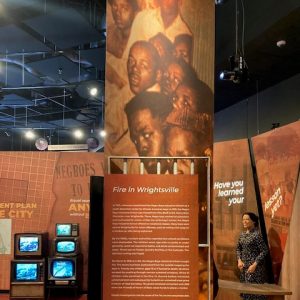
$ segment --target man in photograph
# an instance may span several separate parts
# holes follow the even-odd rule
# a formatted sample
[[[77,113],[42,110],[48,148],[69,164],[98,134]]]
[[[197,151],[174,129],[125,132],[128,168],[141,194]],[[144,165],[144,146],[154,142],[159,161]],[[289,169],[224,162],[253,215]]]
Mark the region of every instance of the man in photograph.
[[[131,33],[128,42],[128,49],[129,49],[134,42],[138,40],[148,40],[155,35],[160,32],[166,36],[173,44],[177,35],[183,34],[187,34],[192,36],[192,33],[188,26],[181,16],[180,10],[181,0],[158,0],[158,7],[154,9],[145,10],[138,13],[133,23]],[[124,53],[126,56],[129,51],[127,50]]]
[[[160,93],[150,92],[143,92],[134,97],[126,106],[125,109],[128,121],[130,137],[135,146],[139,156],[154,156],[156,157],[165,156],[164,137],[164,123],[167,116],[171,112],[172,106],[166,96]],[[157,160],[153,159],[143,159],[144,165],[147,172],[154,175],[157,171]],[[161,173],[165,173],[167,169],[167,164],[164,159],[161,164]]]
[[[199,133],[195,131],[190,130],[183,128],[179,126],[169,126],[166,131],[165,142],[166,140],[166,150],[167,156],[173,157],[176,156],[188,157],[203,156],[205,155],[205,151],[207,147],[206,143],[200,139]],[[177,164],[177,174],[191,174],[191,159],[178,159]],[[199,166],[200,160],[194,160],[194,172],[197,173],[199,172]],[[170,173],[173,173],[172,166],[168,166],[170,167]]]
[[[174,43],[174,48],[173,55],[177,58],[181,58],[190,65],[192,63],[193,45],[193,41],[191,35],[187,34],[181,34],[177,36],[176,37]]]
[[[173,107],[175,110],[179,110],[188,109],[193,112],[198,113],[203,113],[208,114],[211,118],[212,112],[213,94],[211,90],[204,82],[200,80],[195,78],[195,79],[191,81],[187,80],[178,85],[172,98]]]
[[[164,67],[161,82],[161,89],[164,94],[171,98],[175,92],[178,86],[184,81],[193,81],[197,79],[197,77],[196,73],[193,68],[189,65],[182,59],[178,59],[174,57],[172,57],[172,58],[166,61]]]
[[[128,57],[127,66],[129,85],[132,93],[137,94],[145,90],[158,92],[160,91],[160,87],[158,83],[161,78],[160,59],[159,55],[156,49],[150,42],[144,41],[136,41],[132,46]]]
[[[111,11],[113,19],[113,24],[109,24],[107,31],[107,39],[106,43],[107,47],[107,51],[114,55],[116,57],[121,58],[124,50],[127,44],[131,29],[131,25],[138,10],[138,6],[136,0],[107,0],[111,7]]]

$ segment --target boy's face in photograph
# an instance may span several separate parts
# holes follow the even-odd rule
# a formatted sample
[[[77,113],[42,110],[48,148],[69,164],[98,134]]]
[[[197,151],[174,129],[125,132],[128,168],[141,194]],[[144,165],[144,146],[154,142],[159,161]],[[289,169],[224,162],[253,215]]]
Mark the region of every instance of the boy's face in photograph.
[[[111,4],[111,8],[114,21],[116,25],[119,29],[123,29],[128,28],[130,27],[134,18],[135,13],[132,6],[130,2],[126,0],[113,0]]]
[[[179,85],[183,80],[185,75],[183,70],[180,65],[176,63],[172,63],[167,66],[167,67],[162,77],[162,92],[166,95],[171,96],[175,91]]]
[[[197,95],[195,91],[189,87],[183,84],[180,84],[176,90],[172,100],[173,100],[173,108],[176,109],[180,110],[186,108],[196,112],[198,110],[197,101]]]
[[[192,132],[183,129],[178,127],[170,128],[166,137],[166,150],[167,156],[173,157],[174,156],[199,156],[200,149],[197,147],[198,143],[197,139]],[[177,174],[190,174],[191,172],[190,168],[191,164],[191,159],[178,159],[177,164]],[[199,166],[196,159],[195,164],[195,172],[197,173]]]
[[[135,95],[147,89],[152,86],[156,83],[157,72],[154,60],[150,52],[147,48],[140,45],[133,45],[130,51],[127,63],[127,69],[128,73],[129,83],[131,90]]]
[[[161,12],[165,15],[176,15],[178,14],[179,6],[179,0],[160,0],[158,1],[160,8],[161,6]]]
[[[154,38],[151,40],[150,41],[156,49],[158,53],[161,58],[166,56],[167,52],[165,47],[162,41],[158,38]]]
[[[185,62],[189,64],[191,60],[190,53],[191,52],[188,45],[186,43],[182,42],[176,44],[174,51],[174,56],[177,58],[182,58]]]
[[[164,152],[164,138],[161,121],[157,118],[153,118],[151,111],[148,109],[143,109],[136,112],[130,117],[129,122],[129,126],[131,139],[135,145],[139,155],[142,156],[162,156]],[[150,173],[156,173],[156,161],[146,160],[144,162],[146,170]]]

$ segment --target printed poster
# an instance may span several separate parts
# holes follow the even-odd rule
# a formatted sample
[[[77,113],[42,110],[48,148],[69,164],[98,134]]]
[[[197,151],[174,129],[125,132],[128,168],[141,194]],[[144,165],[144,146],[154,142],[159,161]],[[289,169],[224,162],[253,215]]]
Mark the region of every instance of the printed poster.
[[[198,210],[197,187],[197,176],[170,176],[150,175],[108,175],[105,179],[104,230],[103,277],[103,300],[128,298],[133,300],[140,299],[169,299],[182,298],[194,300],[198,299]]]

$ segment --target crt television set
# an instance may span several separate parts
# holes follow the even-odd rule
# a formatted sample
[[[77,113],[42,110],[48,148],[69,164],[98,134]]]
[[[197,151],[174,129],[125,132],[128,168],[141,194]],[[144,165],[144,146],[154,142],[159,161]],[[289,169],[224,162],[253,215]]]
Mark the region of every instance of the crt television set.
[[[48,245],[48,234],[46,233],[16,233],[14,236],[14,254],[15,258],[41,258],[46,256],[47,255]]]
[[[11,261],[10,291],[10,299],[30,298],[43,298],[45,294],[45,276],[46,266],[45,259],[17,259]]]
[[[53,240],[52,248],[52,252],[54,256],[63,256],[65,257],[77,255],[80,253],[80,239],[77,237],[58,237],[54,239]]]
[[[55,286],[75,286],[80,287],[82,279],[83,262],[83,258],[81,254],[79,255],[71,257],[52,257],[48,258],[48,284]]]
[[[79,236],[79,224],[75,223],[57,223],[56,226],[56,237],[75,237]]]
[[[15,260],[11,260],[11,282],[17,283],[20,282],[44,282],[45,266],[45,260],[43,259],[19,259]]]

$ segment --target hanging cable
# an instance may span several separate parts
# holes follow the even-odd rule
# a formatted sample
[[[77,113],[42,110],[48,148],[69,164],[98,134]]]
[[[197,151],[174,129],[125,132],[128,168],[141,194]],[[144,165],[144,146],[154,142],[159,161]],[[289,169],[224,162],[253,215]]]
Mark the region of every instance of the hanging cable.
[[[258,92],[259,94],[258,87],[258,80],[256,80],[256,106],[257,122],[257,134],[261,133],[260,132],[259,127],[259,101]]]
[[[239,47],[238,42],[238,0],[235,0],[235,57],[239,56],[238,55],[238,45]]]
[[[242,52],[241,52],[243,56],[245,56],[244,49],[244,45],[245,29],[245,11],[244,2],[243,0],[239,0],[241,1],[242,11],[242,39],[241,39],[242,41],[241,42]]]

